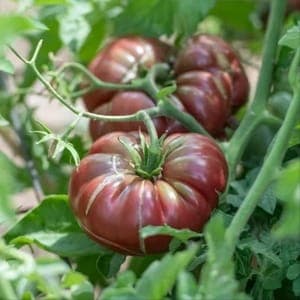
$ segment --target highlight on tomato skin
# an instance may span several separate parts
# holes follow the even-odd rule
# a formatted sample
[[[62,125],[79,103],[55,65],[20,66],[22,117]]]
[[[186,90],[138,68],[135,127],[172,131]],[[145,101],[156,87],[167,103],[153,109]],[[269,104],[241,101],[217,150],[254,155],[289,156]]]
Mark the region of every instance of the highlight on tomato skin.
[[[171,237],[160,235],[147,238],[143,241],[139,235],[139,230],[143,227],[149,225],[159,226],[165,224],[178,229],[187,228],[196,231],[200,231],[218,202],[218,196],[225,188],[227,180],[227,164],[222,152],[213,140],[202,135],[190,133],[169,135],[164,141],[162,149],[169,152],[163,163],[159,175],[151,179],[146,179],[138,175],[128,151],[120,141],[125,140],[133,145],[138,149],[140,138],[138,133],[113,132],[105,135],[98,139],[92,146],[89,153],[81,162],[78,168],[74,170],[70,180],[69,193],[71,207],[85,232],[98,243],[123,254],[132,255],[142,255],[167,251]]]

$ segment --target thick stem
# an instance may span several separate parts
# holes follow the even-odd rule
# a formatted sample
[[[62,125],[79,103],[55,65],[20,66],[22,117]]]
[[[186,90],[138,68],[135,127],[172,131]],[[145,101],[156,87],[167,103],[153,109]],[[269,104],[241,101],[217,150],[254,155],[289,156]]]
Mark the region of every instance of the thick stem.
[[[233,135],[229,144],[226,150],[227,159],[230,165],[230,172],[233,176],[236,166],[239,161],[250,138],[255,130],[264,120],[266,109],[266,105],[269,94],[272,77],[272,72],[274,64],[277,46],[285,11],[286,0],[273,0],[272,3],[270,18],[268,24],[264,45],[262,67],[259,75],[259,79],[254,98],[245,116],[240,125]]]
[[[174,119],[178,121],[186,128],[190,131],[205,135],[210,137],[210,135],[204,128],[193,116],[178,109],[168,101],[159,101],[158,105],[160,109],[163,114],[164,115],[170,118]]]
[[[140,111],[141,118],[142,118],[146,126],[148,133],[150,137],[150,143],[157,143],[158,137],[156,129],[153,122],[149,116],[145,111]]]
[[[287,149],[289,140],[300,115],[300,82],[295,83],[293,100],[292,101],[287,112],[285,119],[272,145],[270,146],[268,155],[263,165],[259,174],[239,209],[238,210],[226,232],[226,238],[230,247],[232,255],[240,235],[244,227],[247,223],[250,217],[258,203],[263,193],[271,182],[274,180],[280,167],[284,155]],[[293,61],[291,71],[292,76],[291,77],[299,79],[293,71],[295,70],[294,66],[299,64],[300,58],[300,49],[298,49]]]

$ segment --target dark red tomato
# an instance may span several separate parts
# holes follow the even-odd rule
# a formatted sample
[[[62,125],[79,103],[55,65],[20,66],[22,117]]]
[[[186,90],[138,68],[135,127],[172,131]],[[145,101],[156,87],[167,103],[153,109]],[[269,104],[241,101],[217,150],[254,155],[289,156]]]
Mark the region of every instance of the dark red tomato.
[[[149,108],[154,107],[154,103],[145,93],[139,92],[130,91],[128,92],[120,92],[114,95],[110,101],[103,104],[93,111],[98,114],[107,115],[125,115],[132,114],[140,110]],[[128,132],[138,130],[147,131],[143,122],[103,122],[92,120],[90,122],[90,131],[92,139],[95,140],[99,137],[107,133],[115,131],[121,131]],[[153,121],[159,135],[162,135],[165,131],[167,127],[167,123],[165,118],[157,118],[153,120]]]
[[[140,110],[150,108],[155,106],[153,101],[144,93],[135,91],[130,91],[126,92],[120,92],[114,95],[110,101],[103,104],[93,111],[95,113],[105,115],[127,115],[135,113]],[[101,136],[110,132],[119,131],[129,132],[138,130],[147,131],[143,122],[109,122],[90,120],[89,128],[91,136],[94,141]],[[159,136],[165,133],[186,132],[186,130],[177,122],[164,117],[154,118],[153,121]],[[171,102],[180,109],[184,111],[184,109],[180,102],[174,97]]]
[[[159,62],[165,61],[170,54],[170,47],[166,44],[156,39],[132,36],[115,39],[101,50],[101,51],[91,63],[88,69],[96,76],[106,82],[119,83],[123,83],[128,82],[138,77],[139,70],[142,68],[149,68]],[[109,101],[116,92],[111,90],[103,89],[98,89],[85,95],[84,100],[86,106],[89,111],[92,111],[99,106]]]
[[[178,229],[187,228],[196,231],[200,231],[218,202],[218,194],[225,189],[227,177],[227,166],[224,156],[213,140],[198,134],[174,134],[167,137],[162,148],[170,152],[162,166],[161,174],[152,180],[147,180],[137,175],[131,159],[124,146],[120,142],[120,138],[130,141],[135,145],[139,145],[138,135],[133,133],[114,132],[103,136],[94,143],[88,156],[84,158],[72,175],[69,190],[71,205],[82,227],[90,237],[99,243],[121,253],[131,255],[141,255],[166,251],[170,241],[170,237],[165,235],[159,235],[142,240],[139,235],[139,230],[143,227],[149,225],[168,225]]]
[[[230,80],[227,73],[220,72],[213,74],[209,72],[201,71],[191,71],[180,74],[176,79],[177,86],[176,95],[181,102],[187,112],[194,116],[203,126],[208,132],[215,136],[222,134],[226,125],[227,120],[230,114],[230,103],[231,93]]]
[[[228,73],[231,78],[232,95],[231,96],[231,105],[234,107],[238,107],[242,105],[246,102],[249,90],[249,84],[243,68],[237,55],[234,51],[232,47],[220,38],[214,36],[202,35],[197,35],[188,40],[187,44],[179,54],[175,63],[175,73],[179,75],[185,72],[192,71],[206,71],[215,74],[215,72],[223,71]]]

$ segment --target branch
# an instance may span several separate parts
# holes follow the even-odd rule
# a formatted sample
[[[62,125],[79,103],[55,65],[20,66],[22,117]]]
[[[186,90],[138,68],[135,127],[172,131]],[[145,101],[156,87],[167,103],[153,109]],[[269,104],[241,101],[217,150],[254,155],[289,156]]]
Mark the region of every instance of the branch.
[[[286,2],[286,0],[274,0],[272,3],[270,18],[268,24],[264,45],[262,65],[255,94],[254,99],[240,125],[233,135],[229,144],[225,145],[227,160],[229,162],[230,176],[233,176],[236,166],[239,161],[250,138],[258,125],[264,123],[265,120],[270,118],[266,113],[266,105],[269,94],[272,79],[272,75],[279,36],[280,36],[281,28],[283,22]]]
[[[275,179],[280,169],[281,163],[288,146],[289,141],[300,114],[300,79],[297,75],[295,66],[298,66],[300,62],[300,47],[294,57],[290,70],[290,78],[292,78],[294,93],[292,101],[290,105],[283,123],[273,143],[268,149],[269,153],[263,164],[260,172],[239,209],[238,210],[226,232],[226,238],[231,248],[230,254],[233,254],[235,246],[244,227],[247,223],[250,217],[258,203],[262,195],[271,182]]]

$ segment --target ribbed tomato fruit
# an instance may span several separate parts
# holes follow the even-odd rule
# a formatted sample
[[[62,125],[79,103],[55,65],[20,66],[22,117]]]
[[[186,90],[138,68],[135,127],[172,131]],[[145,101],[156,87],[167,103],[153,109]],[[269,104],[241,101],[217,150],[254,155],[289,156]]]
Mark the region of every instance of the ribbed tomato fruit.
[[[232,47],[220,38],[206,35],[197,35],[188,40],[187,44],[179,53],[175,61],[173,75],[178,87],[172,98],[179,109],[190,114],[212,135],[216,137],[223,136],[228,119],[233,112],[246,102],[249,89],[248,81],[239,59]],[[151,39],[131,36],[117,39],[106,46],[91,63],[89,70],[102,80],[115,83],[129,82],[139,76],[138,70],[142,68],[149,68],[159,62],[169,62],[170,54],[174,52],[170,46],[155,39]],[[131,91],[127,92],[107,90],[102,88],[87,94],[84,98],[88,110],[101,114],[112,115],[124,115],[134,113],[141,109],[149,108],[156,105],[156,101],[140,91],[136,92]],[[106,123],[92,120],[90,124],[90,133],[94,140],[106,133],[118,130],[125,131],[144,129],[140,122],[128,123]],[[154,121],[159,135],[165,133],[183,132],[187,130],[170,119],[160,118]]]
[[[120,140],[130,141],[135,149],[139,149],[140,141],[139,135],[135,133],[114,132],[103,136],[94,143],[88,156],[84,158],[72,175],[69,190],[71,205],[82,227],[92,239],[118,252],[130,255],[141,255],[166,251],[171,238],[165,235],[154,236],[142,240],[139,234],[141,228],[148,225],[168,225],[178,229],[187,228],[197,231],[201,230],[213,210],[217,205],[219,193],[225,189],[227,178],[227,165],[223,154],[213,140],[198,134],[191,133],[170,135],[164,140],[162,149],[168,153],[161,167],[159,175],[147,180],[136,173],[136,168],[128,152]]]

